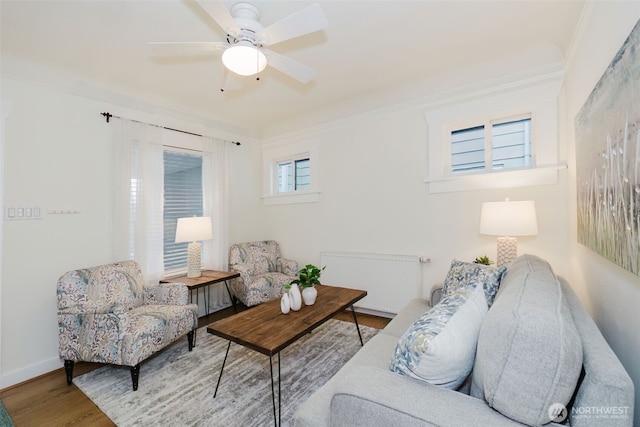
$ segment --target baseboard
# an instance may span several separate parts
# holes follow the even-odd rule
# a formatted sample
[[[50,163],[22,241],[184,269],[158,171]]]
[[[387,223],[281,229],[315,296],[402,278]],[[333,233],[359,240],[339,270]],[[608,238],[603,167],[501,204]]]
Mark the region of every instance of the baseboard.
[[[8,373],[3,373],[0,377],[0,390],[21,383],[50,372],[59,369],[63,366],[63,363],[59,357],[55,357]]]

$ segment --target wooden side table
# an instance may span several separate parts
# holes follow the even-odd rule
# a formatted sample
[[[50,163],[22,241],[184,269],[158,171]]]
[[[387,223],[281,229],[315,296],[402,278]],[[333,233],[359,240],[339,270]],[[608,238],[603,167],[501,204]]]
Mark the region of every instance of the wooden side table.
[[[159,282],[164,283],[185,283],[189,290],[191,302],[193,302],[193,291],[196,290],[196,304],[199,304],[199,296],[198,289],[206,286],[205,293],[205,306],[206,314],[209,315],[209,304],[210,286],[217,283],[224,282],[235,311],[237,314],[237,308],[235,299],[231,293],[228,283],[228,280],[239,277],[241,273],[235,272],[231,272],[211,270],[204,270],[201,277],[195,278],[189,278],[185,275],[164,279]]]

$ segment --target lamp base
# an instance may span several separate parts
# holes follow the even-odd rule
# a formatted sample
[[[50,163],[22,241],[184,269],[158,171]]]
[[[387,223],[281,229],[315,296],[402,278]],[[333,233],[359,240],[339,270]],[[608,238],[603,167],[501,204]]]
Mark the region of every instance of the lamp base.
[[[513,261],[517,256],[517,239],[514,237],[498,237],[497,242],[497,267],[501,267],[506,265]]]
[[[201,246],[199,242],[191,242],[188,246],[188,267],[187,278],[196,278],[201,277]]]

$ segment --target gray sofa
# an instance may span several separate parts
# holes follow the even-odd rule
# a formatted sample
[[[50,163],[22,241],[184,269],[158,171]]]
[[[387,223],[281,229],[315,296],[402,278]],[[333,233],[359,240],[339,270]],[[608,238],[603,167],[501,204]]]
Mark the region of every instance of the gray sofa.
[[[293,420],[294,426],[491,426],[516,425],[631,426],[633,422],[634,390],[632,381],[565,280],[555,276],[547,262],[533,255],[522,255],[511,264],[503,278],[496,299],[482,321],[472,373],[458,390],[447,389],[392,372],[389,368],[391,357],[400,338],[410,325],[431,306],[425,299],[414,299],[381,331],[373,338],[330,380],[298,407]],[[437,289],[432,294],[433,305],[441,298]],[[566,394],[571,398],[565,405],[557,405]]]

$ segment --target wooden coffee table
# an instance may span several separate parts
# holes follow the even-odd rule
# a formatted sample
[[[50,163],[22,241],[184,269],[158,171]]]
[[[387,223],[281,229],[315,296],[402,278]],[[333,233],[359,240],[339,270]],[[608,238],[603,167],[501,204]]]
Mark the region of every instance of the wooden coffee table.
[[[353,304],[367,296],[367,291],[332,286],[316,285],[318,293],[316,303],[311,306],[304,306],[298,311],[291,311],[286,315],[282,314],[280,307],[280,299],[276,299],[211,324],[207,328],[207,332],[229,340],[219,377],[215,388],[214,397],[216,397],[232,341],[270,357],[270,365],[273,409],[275,426],[279,425],[281,420],[280,355],[280,351],[325,322],[339,312],[348,308],[352,311],[356,329],[362,346],[363,342]],[[278,355],[278,410],[276,414],[276,404],[273,365],[273,355]]]

